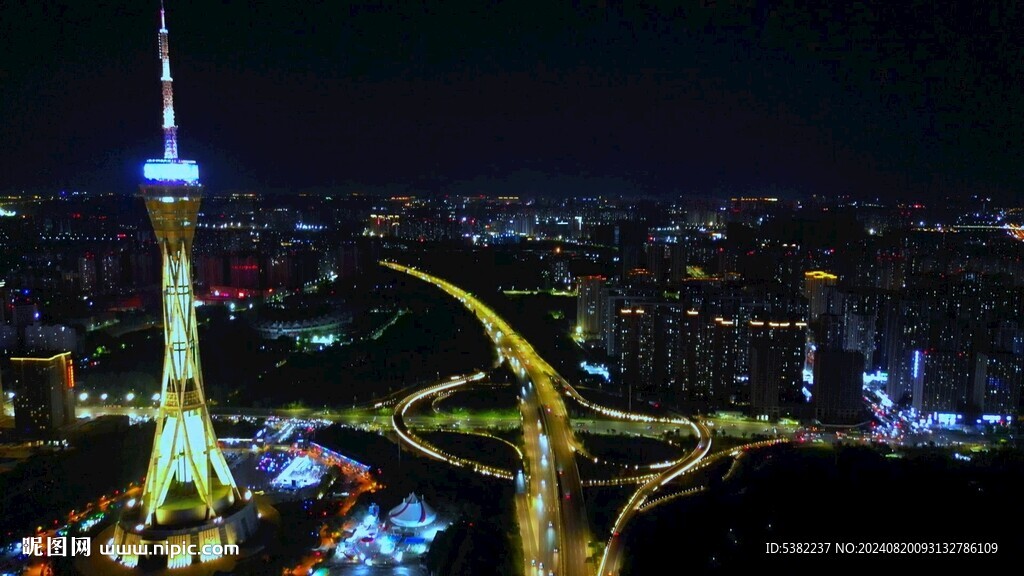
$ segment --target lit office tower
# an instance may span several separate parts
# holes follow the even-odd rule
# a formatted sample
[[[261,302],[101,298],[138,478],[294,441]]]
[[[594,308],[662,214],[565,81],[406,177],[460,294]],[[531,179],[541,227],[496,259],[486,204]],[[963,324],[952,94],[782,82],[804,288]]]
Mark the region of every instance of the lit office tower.
[[[217,558],[206,545],[236,544],[252,535],[258,526],[257,513],[249,491],[240,491],[218,446],[206,404],[200,360],[192,284],[191,253],[196,221],[202,194],[196,162],[178,159],[166,28],[162,9],[159,41],[163,89],[164,158],[146,161],[140,189],[160,248],[162,260],[162,292],[165,348],[160,403],[156,417],[156,430],[149,466],[139,505],[124,509],[114,532],[113,544],[134,547],[158,544],[178,551],[159,558],[148,557],[145,562],[166,563],[166,567],[178,567]],[[127,566],[138,566],[141,557],[129,552],[117,559]]]
[[[834,303],[833,301],[835,292],[834,288],[839,277],[831,273],[823,271],[809,271],[804,273],[804,295],[808,300],[809,320],[816,320],[821,313],[832,312],[839,312],[839,310],[833,310]]]
[[[26,437],[39,439],[51,436],[60,428],[73,423],[75,419],[74,370],[70,351],[55,354],[29,355],[11,358],[8,385],[15,394],[14,400],[15,426],[18,433]]]
[[[603,293],[606,279],[602,276],[583,276],[578,279],[577,286],[577,326],[576,331],[578,336],[588,340],[600,337],[603,322],[604,308]]]
[[[799,398],[802,382],[802,373],[806,340],[806,323],[786,320],[775,321],[761,320],[751,320],[748,324],[750,348],[749,358],[750,406],[752,415],[775,417],[780,416],[780,408],[783,403],[791,403]]]

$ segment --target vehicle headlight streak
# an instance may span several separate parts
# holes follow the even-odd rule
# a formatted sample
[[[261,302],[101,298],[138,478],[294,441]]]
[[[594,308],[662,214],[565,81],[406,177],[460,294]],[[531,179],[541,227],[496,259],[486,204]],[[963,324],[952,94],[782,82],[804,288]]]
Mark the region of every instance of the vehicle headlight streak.
[[[643,512],[662,502],[678,497],[704,491],[707,487],[701,486],[648,501],[649,496],[666,484],[683,474],[705,468],[713,462],[726,457],[735,458],[745,451],[752,449],[766,447],[788,442],[787,439],[779,438],[754,442],[737,447],[727,452],[720,452],[709,458],[705,458],[710,450],[711,442],[710,431],[705,428],[705,432],[697,448],[686,458],[695,458],[678,469],[665,472],[652,479],[636,491],[621,511],[615,522],[612,535],[608,540],[598,573],[599,575],[608,574],[607,566],[614,543],[614,534],[620,534],[634,512]]]
[[[465,459],[446,453],[416,436],[405,431],[404,417],[410,406],[426,398],[446,392],[469,383],[481,380],[486,376],[482,371],[469,376],[463,377],[440,384],[428,387],[403,399],[397,406],[392,416],[392,426],[394,430],[406,444],[433,458],[458,467],[468,467],[481,474],[489,476],[494,476],[509,480],[514,478],[512,472]]]

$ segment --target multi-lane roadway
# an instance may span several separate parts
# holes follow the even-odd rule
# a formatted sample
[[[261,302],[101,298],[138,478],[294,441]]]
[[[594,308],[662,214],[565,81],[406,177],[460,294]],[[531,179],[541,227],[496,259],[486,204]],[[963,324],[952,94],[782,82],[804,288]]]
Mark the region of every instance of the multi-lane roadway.
[[[694,467],[706,456],[711,446],[711,432],[704,424],[696,420],[694,424],[700,431],[698,446],[687,457],[680,460],[650,480],[635,492],[616,520],[612,535],[609,539],[599,569],[599,576],[613,576],[619,574],[623,553],[622,539],[619,537],[623,529],[641,509],[645,501],[662,487]]]
[[[214,418],[228,417],[275,418],[309,420],[321,420],[379,431],[385,431],[391,428],[390,417],[375,409],[297,411],[289,409],[230,409],[212,410]],[[518,428],[522,425],[521,415],[496,415],[437,413],[421,412],[408,414],[404,421],[410,428],[419,430],[444,429],[479,430],[494,430]],[[685,435],[690,432],[688,428],[681,428],[677,423],[616,420],[601,418],[574,418],[571,423],[574,428],[597,434],[614,434],[662,438],[668,431]],[[78,406],[75,411],[79,420],[108,415],[119,415],[145,419],[153,419],[157,408],[111,406]],[[757,428],[758,433],[762,430],[762,426]]]
[[[498,349],[513,367],[522,388],[520,412],[523,418],[525,475],[526,485],[522,499],[525,510],[519,513],[526,522],[521,528],[527,575],[591,576],[593,569],[587,562],[587,548],[591,539],[580,477],[575,460],[575,439],[559,389],[554,370],[508,323],[482,302],[466,291],[442,279],[413,268],[385,261],[385,266],[432,284],[457,299],[481,321]]]

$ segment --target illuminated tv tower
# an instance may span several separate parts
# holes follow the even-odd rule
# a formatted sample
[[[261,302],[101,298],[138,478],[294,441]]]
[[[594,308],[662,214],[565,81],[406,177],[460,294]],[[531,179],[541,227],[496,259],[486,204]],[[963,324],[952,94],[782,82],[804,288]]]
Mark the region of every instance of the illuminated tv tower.
[[[156,431],[143,492],[136,505],[124,511],[114,533],[115,544],[169,544],[168,549],[182,551],[166,555],[167,567],[178,567],[219,557],[217,553],[188,553],[208,545],[236,544],[254,534],[259,518],[249,490],[240,491],[217,443],[205,399],[199,351],[191,266],[191,250],[202,193],[196,162],[178,159],[165,13],[161,3],[161,25],[159,31],[159,51],[162,68],[164,158],[146,161],[140,188],[162,255],[162,293],[165,347],[159,410],[156,417]],[[138,565],[139,556],[127,553],[118,560],[129,566]]]

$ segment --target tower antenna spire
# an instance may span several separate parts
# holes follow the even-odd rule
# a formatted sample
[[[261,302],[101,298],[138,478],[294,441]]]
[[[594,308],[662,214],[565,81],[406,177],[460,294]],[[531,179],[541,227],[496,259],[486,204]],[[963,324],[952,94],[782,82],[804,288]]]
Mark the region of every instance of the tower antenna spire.
[[[166,27],[164,4],[161,0],[160,15],[161,23],[158,35],[159,56],[162,67],[161,81],[162,87],[162,102],[163,106],[162,115],[162,125],[164,137],[164,158],[170,160],[178,159],[177,139],[173,101],[173,81],[171,77],[168,36],[168,31]]]

